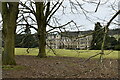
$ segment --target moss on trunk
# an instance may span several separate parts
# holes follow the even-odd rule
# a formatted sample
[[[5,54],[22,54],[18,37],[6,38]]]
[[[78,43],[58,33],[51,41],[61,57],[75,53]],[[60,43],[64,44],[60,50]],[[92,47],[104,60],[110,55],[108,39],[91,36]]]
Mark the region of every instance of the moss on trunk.
[[[16,64],[15,59],[15,48],[14,50],[15,46],[15,41],[14,43],[15,39],[14,41],[15,37],[16,26],[16,22],[18,14],[18,4],[19,6],[18,2],[8,2],[10,3],[6,2],[3,2],[2,5],[2,11],[3,25],[3,34],[4,46],[4,50],[2,56],[2,58],[3,62],[2,60],[3,65],[15,65]],[[9,6],[10,7],[7,6],[8,4]]]

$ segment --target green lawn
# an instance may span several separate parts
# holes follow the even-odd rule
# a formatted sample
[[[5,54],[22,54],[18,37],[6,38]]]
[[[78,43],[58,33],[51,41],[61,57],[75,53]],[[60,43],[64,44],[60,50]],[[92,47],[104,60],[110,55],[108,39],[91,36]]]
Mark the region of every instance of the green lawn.
[[[70,57],[74,57],[89,58],[91,56],[96,54],[100,52],[100,50],[73,50],[59,49],[54,49],[54,50],[56,54],[56,55],[51,51],[51,50],[47,49],[46,48],[47,56],[60,56]],[[15,49],[16,55],[37,55],[38,53],[38,49],[36,48],[32,48],[28,51],[30,51],[30,53],[27,53],[26,50],[28,48],[17,48]],[[104,55],[105,58],[118,59],[119,58],[118,55],[118,51],[113,51],[105,50],[105,54],[111,53],[108,55]],[[97,58],[99,58],[99,56],[94,57]]]

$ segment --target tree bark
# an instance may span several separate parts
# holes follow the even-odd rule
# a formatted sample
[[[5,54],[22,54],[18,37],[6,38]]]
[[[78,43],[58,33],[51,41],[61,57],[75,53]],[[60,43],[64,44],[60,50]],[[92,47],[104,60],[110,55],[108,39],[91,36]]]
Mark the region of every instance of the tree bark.
[[[44,14],[44,6],[43,2],[36,2],[36,18],[38,27],[38,31],[39,45],[39,50],[38,57],[43,58],[47,57],[46,56],[46,49],[45,51],[46,47],[46,22]]]
[[[38,31],[39,36],[38,34],[39,38],[39,50],[38,57],[43,58],[47,57],[46,56],[46,49],[45,51],[46,47],[46,32],[45,34],[46,30],[47,29],[41,29],[44,31]]]
[[[18,14],[18,4],[19,6],[18,2],[13,2],[15,3],[11,2],[3,2],[2,5],[2,11],[3,25],[3,33],[4,47],[4,51],[2,57],[3,62],[2,60],[4,66],[5,65],[16,65],[15,58],[15,41],[14,43],[15,39],[15,35],[16,27],[16,22]],[[7,6],[8,4],[9,6],[10,7]]]

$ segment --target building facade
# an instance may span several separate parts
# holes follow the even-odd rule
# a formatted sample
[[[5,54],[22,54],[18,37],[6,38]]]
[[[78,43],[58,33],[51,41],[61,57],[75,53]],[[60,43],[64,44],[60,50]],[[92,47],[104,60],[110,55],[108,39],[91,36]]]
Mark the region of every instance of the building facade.
[[[46,48],[59,49],[79,49],[77,50],[84,49],[89,49],[91,44],[92,39],[92,35],[80,38],[80,37],[84,35],[84,34],[79,33],[81,32],[63,32],[65,33],[57,34],[51,34],[47,35],[46,42],[47,45]]]

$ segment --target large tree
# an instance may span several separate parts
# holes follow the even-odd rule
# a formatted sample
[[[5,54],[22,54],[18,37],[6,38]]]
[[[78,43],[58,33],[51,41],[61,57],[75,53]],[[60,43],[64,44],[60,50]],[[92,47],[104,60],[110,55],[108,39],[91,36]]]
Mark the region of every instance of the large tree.
[[[46,45],[46,21],[45,17],[46,17],[44,14],[44,3],[42,2],[36,2],[36,18],[38,27],[38,31],[37,34],[38,32],[39,46],[39,52],[38,57],[46,57],[45,47]],[[47,3],[50,4],[50,3],[51,2]],[[48,4],[47,6],[49,7]],[[48,10],[49,12],[49,9]]]
[[[3,64],[6,65],[15,65],[16,64],[15,59],[15,41],[14,43],[15,39],[14,41],[15,37],[16,27],[16,22],[18,15],[18,11],[19,13],[18,7],[19,3],[17,2],[2,2],[2,12],[3,26],[3,34],[4,46],[4,50],[2,60],[3,58]]]

